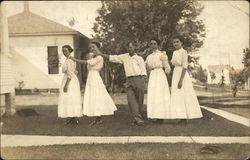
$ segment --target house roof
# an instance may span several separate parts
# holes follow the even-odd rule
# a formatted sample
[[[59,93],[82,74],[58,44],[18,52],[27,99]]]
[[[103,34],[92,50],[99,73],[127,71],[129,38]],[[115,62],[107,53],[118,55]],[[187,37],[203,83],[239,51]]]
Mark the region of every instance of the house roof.
[[[221,73],[223,72],[221,71],[226,69],[230,71],[232,68],[231,69],[230,65],[209,65],[208,68],[209,71],[216,73]]]
[[[39,15],[33,13],[29,11],[24,11],[24,12],[11,16],[8,19],[9,33],[10,36],[24,36],[31,35],[48,35],[73,34],[77,34],[81,36],[86,37],[79,32],[75,30],[58,23],[55,22]]]

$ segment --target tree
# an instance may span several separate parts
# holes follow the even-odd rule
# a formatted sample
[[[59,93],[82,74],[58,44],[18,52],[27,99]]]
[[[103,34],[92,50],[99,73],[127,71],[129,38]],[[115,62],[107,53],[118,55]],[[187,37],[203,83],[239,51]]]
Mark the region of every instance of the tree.
[[[230,73],[230,82],[232,90],[232,93],[234,97],[236,97],[238,90],[239,86],[243,84],[244,82],[245,84],[246,77],[245,79],[246,74],[245,76],[246,73],[243,68],[242,70],[238,71],[238,72],[234,70],[233,69]]]
[[[216,79],[216,74],[214,72],[210,71],[210,74],[212,82],[214,82],[212,81]]]
[[[167,52],[169,59],[171,59],[173,50],[171,38],[178,33],[184,37],[184,43],[188,51],[195,51],[202,46],[205,35],[205,27],[202,20],[199,20],[198,17],[203,9],[203,7],[196,0],[178,1],[171,0],[165,1],[139,0],[141,1],[102,1],[102,6],[98,11],[99,16],[96,19],[93,29],[95,33],[94,38],[103,43],[103,50],[105,53],[112,54],[125,53],[129,42],[134,42],[138,52],[141,52],[148,47],[148,41],[153,36],[158,37],[161,41],[161,49]],[[197,59],[188,58],[191,60],[196,61]]]
[[[222,73],[221,80],[221,84],[219,84],[223,87],[225,84],[225,77]]]
[[[230,79],[232,91],[233,96],[236,97],[238,90],[239,86],[245,83],[249,77],[250,75],[250,50],[247,48],[243,50],[243,54],[244,53],[242,62],[244,65],[244,69],[243,69],[239,71],[238,72],[233,69],[231,73],[230,71]]]
[[[243,52],[244,54],[242,63],[244,64],[244,70],[243,73],[244,71],[245,80],[250,77],[250,50],[247,48],[243,50]]]
[[[243,52],[244,54],[242,63],[244,64],[244,67],[247,67],[245,68],[250,67],[250,50],[247,48],[243,50]]]
[[[207,81],[207,76],[206,71],[207,73],[206,69],[203,69],[201,65],[197,65],[199,66],[195,66],[191,73],[193,78],[194,78],[199,81],[203,83],[206,83]]]

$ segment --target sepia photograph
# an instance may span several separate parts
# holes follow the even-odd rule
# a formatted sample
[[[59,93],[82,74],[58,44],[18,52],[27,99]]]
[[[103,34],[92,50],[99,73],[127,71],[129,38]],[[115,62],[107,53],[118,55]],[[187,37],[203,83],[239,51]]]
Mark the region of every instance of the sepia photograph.
[[[0,158],[5,160],[18,159],[33,160],[37,159],[60,160],[185,160],[245,160],[250,159],[250,95],[249,2],[244,0],[103,0],[99,1],[0,1],[0,111],[1,115],[0,136]]]

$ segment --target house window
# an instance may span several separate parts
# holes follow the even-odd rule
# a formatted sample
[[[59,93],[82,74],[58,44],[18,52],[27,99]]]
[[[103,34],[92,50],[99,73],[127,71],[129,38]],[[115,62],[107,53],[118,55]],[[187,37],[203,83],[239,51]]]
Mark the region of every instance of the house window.
[[[59,61],[58,50],[58,46],[48,46],[47,50],[48,54],[48,74],[58,74],[59,72]]]

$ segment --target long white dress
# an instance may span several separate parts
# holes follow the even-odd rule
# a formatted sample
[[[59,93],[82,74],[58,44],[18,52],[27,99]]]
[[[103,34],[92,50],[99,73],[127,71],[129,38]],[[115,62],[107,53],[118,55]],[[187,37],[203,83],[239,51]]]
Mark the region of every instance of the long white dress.
[[[76,73],[76,63],[70,59],[66,59],[62,66],[62,72],[65,74],[63,78],[61,86],[59,90],[58,107],[58,117],[64,118],[69,117],[81,117],[82,115],[83,108],[82,104],[81,93],[80,88],[79,81],[75,73]],[[67,78],[70,78],[71,79],[68,86],[68,91],[65,93],[63,90],[64,87],[67,80]]]
[[[147,108],[147,112],[148,118],[167,119],[171,118],[170,105],[170,94],[169,87],[166,75],[163,69],[164,66],[166,72],[170,72],[170,67],[168,61],[168,59],[167,54],[158,50],[151,54],[147,57],[146,62],[147,69],[151,70],[149,78],[148,85]]]
[[[97,56],[87,61],[88,65],[88,71],[89,71],[86,84],[84,98],[83,110],[83,114],[91,117],[91,116],[112,115],[113,115],[115,110],[116,110],[116,107],[112,99],[108,93],[104,84],[99,74],[99,72],[103,66],[103,59],[101,56]]]
[[[182,86],[179,90],[178,88],[178,84],[181,76],[182,70],[183,68],[187,68],[188,62],[188,60],[187,51],[182,48],[174,52],[171,62],[174,66],[175,66],[172,79],[171,98],[171,114],[174,116],[171,118],[180,119],[189,119],[198,118],[202,117],[202,113],[200,107],[197,97],[193,88],[193,85],[188,73],[187,70],[183,79]]]

